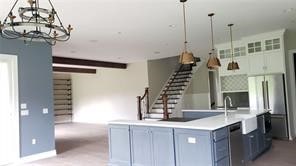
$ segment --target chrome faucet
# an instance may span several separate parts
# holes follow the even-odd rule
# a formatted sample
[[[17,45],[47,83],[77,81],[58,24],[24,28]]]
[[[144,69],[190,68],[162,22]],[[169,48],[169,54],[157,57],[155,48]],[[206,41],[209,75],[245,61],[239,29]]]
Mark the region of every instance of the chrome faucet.
[[[232,101],[230,97],[228,96],[227,95],[224,99],[224,103],[225,111],[224,109],[225,113],[224,111],[225,115],[225,119],[226,118],[228,117],[227,106],[227,98],[229,100],[229,104],[231,108],[232,106]]]

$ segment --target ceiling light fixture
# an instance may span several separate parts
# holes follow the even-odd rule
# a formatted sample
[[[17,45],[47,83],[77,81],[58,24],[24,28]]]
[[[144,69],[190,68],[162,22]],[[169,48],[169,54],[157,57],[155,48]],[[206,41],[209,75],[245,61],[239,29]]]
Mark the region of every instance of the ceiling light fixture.
[[[186,19],[185,2],[188,0],[180,0],[181,3],[183,3],[183,13],[184,29],[184,35],[185,39],[184,44],[184,51],[181,53],[179,61],[182,64],[193,64],[195,63],[195,59],[192,52],[188,52],[187,49],[187,36],[186,23]]]
[[[215,14],[213,13],[208,14],[209,18],[210,16],[211,28],[211,38],[212,48],[209,54],[209,58],[207,64],[208,69],[218,69],[221,65],[219,58],[217,56],[216,49],[214,47],[214,39],[213,26],[213,22],[212,18]]]
[[[227,69],[227,70],[231,70],[235,71],[233,70],[238,70],[239,68],[239,66],[237,62],[234,62],[234,54],[233,41],[232,30],[232,26],[235,24],[228,24],[228,25],[230,29],[230,33],[231,47],[231,62],[229,62]]]
[[[17,9],[15,9],[19,1],[20,0],[16,0],[10,11],[2,23],[0,22],[0,34],[3,38],[10,39],[23,39],[25,43],[34,41],[39,40],[43,40],[51,45],[55,45],[57,41],[65,41],[69,40],[71,32],[73,29],[70,24],[66,29],[63,25],[51,1],[52,0],[48,0],[51,9],[40,8],[39,0],[27,0],[29,5],[26,7],[19,7],[17,11],[18,11],[19,18],[13,13]],[[57,19],[58,24],[54,24]]]

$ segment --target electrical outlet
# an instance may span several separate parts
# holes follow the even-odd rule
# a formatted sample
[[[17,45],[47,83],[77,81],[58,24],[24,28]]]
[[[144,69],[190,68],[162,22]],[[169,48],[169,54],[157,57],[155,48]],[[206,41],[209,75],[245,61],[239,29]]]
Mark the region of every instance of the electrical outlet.
[[[192,137],[188,137],[188,140],[187,140],[189,144],[196,144],[196,138]]]
[[[29,116],[29,110],[21,110],[21,116]]]
[[[21,103],[20,107],[22,108],[20,109],[27,109],[27,104],[25,103]]]
[[[32,145],[35,145],[37,143],[36,139],[32,139]]]
[[[48,114],[48,108],[43,108],[43,114]]]

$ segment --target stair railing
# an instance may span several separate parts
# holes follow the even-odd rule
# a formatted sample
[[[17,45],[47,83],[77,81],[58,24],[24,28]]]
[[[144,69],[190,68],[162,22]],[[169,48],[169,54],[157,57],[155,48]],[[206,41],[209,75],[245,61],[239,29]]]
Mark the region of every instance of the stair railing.
[[[145,88],[145,92],[143,96],[137,96],[138,110],[138,114],[137,116],[138,120],[142,120],[143,118],[143,113],[149,114],[149,88],[147,88],[149,87]],[[143,101],[146,100],[146,110],[144,111],[142,111],[142,101]]]
[[[168,118],[169,120],[168,105],[168,97],[167,92],[169,88],[173,82],[176,78],[178,74],[179,73],[180,73],[183,67],[183,64],[181,64],[179,68],[175,74],[174,74],[172,79],[169,82],[165,89],[163,95],[162,93],[163,113],[163,119],[167,120]]]

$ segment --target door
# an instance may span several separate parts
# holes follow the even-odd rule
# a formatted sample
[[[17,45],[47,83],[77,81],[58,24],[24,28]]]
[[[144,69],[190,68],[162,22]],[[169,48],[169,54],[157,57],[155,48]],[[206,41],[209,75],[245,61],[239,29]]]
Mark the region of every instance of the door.
[[[212,166],[213,164],[212,146],[210,132],[206,131],[199,130],[181,129],[175,129],[174,137],[175,139],[175,144],[176,162],[176,166]]]
[[[266,99],[267,104],[266,104],[268,109],[271,109],[271,114],[286,114],[285,98],[284,79],[283,75],[281,74],[277,74],[275,75],[266,75],[265,78],[266,96],[267,101]]]
[[[152,145],[153,165],[156,166],[174,166],[175,164],[174,144],[174,140],[173,129],[171,128],[162,128],[154,127],[149,129],[151,130]]]
[[[257,101],[256,100],[257,104],[257,109],[262,110],[266,108],[265,95],[266,95],[265,86],[265,80],[264,76],[257,76],[256,78],[255,76],[256,83],[255,81],[256,89],[256,95],[257,93],[256,97]]]
[[[19,157],[19,149],[18,142],[19,138],[18,129],[18,111],[17,106],[18,108],[17,99],[17,84],[16,69],[15,71],[16,65],[16,56],[0,55],[0,135],[1,133],[0,142],[0,165],[11,163]]]
[[[109,157],[110,165],[130,166],[131,159],[130,150],[130,141],[129,126],[127,125],[110,125],[109,128]]]
[[[272,114],[271,117],[272,131],[271,129],[272,135],[274,138],[283,139],[288,139],[288,133],[287,120],[286,115],[278,115]]]
[[[131,165],[134,166],[151,166],[152,164],[152,151],[151,147],[152,147],[151,133],[149,127],[141,126],[132,126],[130,127],[131,147],[132,160]]]

